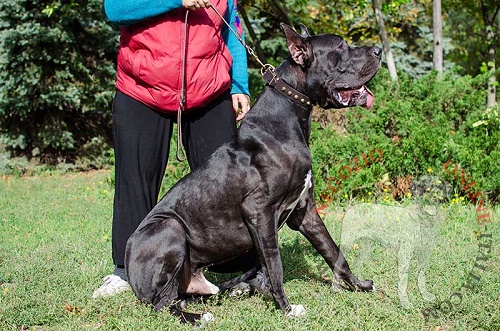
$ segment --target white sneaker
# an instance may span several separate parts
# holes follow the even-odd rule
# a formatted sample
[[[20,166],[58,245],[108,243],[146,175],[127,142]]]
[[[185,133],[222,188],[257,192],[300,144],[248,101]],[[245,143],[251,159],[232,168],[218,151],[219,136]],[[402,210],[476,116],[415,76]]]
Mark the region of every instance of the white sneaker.
[[[116,275],[112,274],[103,278],[104,283],[97,289],[93,293],[92,298],[95,299],[99,297],[109,297],[117,294],[131,289],[130,285],[124,280]]]

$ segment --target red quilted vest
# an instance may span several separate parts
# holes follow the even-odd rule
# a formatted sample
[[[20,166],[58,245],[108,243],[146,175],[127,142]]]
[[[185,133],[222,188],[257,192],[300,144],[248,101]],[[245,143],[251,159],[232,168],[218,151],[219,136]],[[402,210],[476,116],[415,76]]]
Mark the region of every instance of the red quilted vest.
[[[142,102],[152,108],[165,112],[177,112],[179,105],[179,101],[182,84],[182,58],[184,43],[185,19],[186,9],[180,8],[136,24],[122,28],[118,55],[117,78],[116,86],[122,92]],[[215,98],[228,89],[232,83],[229,73],[232,63],[231,55],[222,37],[221,30],[224,23],[211,8],[189,11],[187,37],[188,41],[186,63],[186,90],[185,109],[189,110],[202,106]],[[227,10],[227,0],[212,0],[211,2],[223,16]]]

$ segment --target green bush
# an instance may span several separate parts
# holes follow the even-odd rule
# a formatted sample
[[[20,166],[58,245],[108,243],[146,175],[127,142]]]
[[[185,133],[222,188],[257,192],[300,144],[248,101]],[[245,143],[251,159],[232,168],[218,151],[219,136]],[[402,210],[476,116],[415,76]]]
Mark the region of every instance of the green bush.
[[[402,77],[398,85],[391,83],[386,71],[382,69],[371,84],[371,88],[376,98],[373,108],[369,110],[361,108],[350,109],[347,115],[348,120],[346,136],[341,136],[330,126],[322,129],[317,125],[313,126],[311,147],[313,158],[313,168],[316,175],[316,193],[326,199],[334,197],[360,197],[374,191],[377,183],[379,188],[384,185],[393,191],[397,189],[397,179],[407,176],[414,178],[431,172],[452,180],[443,169],[443,165],[449,160],[459,164],[475,183],[475,187],[495,202],[500,193],[500,168],[498,161],[500,154],[500,128],[498,124],[498,111],[486,110],[485,105],[487,81],[487,74],[475,77],[455,75],[452,71],[439,82],[433,72],[419,79]],[[355,171],[356,158],[362,159],[362,155],[374,150],[379,148],[383,154],[382,159]],[[333,190],[327,184],[340,181],[338,190]],[[345,176],[349,166],[353,174]],[[344,172],[343,179],[339,177],[339,170]],[[390,182],[385,183],[386,176]]]
[[[111,106],[114,90],[116,53],[118,41],[118,30],[108,23],[103,13],[101,0],[75,1],[41,1],[16,0],[0,2],[0,126],[0,173],[24,173],[23,169],[33,159],[47,163],[75,163],[75,169],[89,167],[102,168],[112,163],[111,140]],[[375,106],[369,110],[358,108],[348,110],[347,117],[346,134],[341,135],[331,127],[323,127],[313,122],[311,145],[317,193],[327,199],[334,197],[364,197],[384,189],[395,191],[398,178],[416,177],[430,172],[447,177],[442,166],[449,160],[459,164],[475,183],[475,187],[496,202],[500,192],[500,146],[500,129],[499,108],[485,109],[487,75],[461,76],[452,70],[439,82],[433,72],[417,79],[401,74],[399,85],[392,84],[386,70],[382,69],[370,85],[376,96]],[[251,69],[252,95],[255,100],[264,83],[258,70]],[[265,51],[274,54],[282,53],[284,45],[281,39],[262,44]],[[168,180],[173,181],[187,172],[187,165],[173,163],[168,169],[176,173]],[[370,152],[379,150],[383,153],[379,159],[369,159]]]
[[[0,131],[1,141],[14,156],[33,157],[47,163],[74,162],[77,157],[89,153],[86,148],[94,148],[99,141],[103,150],[109,149],[111,138],[111,103],[114,90],[115,72],[114,68],[118,39],[118,31],[109,25],[103,13],[101,0],[77,1],[38,1],[15,0],[0,2],[0,89]]]

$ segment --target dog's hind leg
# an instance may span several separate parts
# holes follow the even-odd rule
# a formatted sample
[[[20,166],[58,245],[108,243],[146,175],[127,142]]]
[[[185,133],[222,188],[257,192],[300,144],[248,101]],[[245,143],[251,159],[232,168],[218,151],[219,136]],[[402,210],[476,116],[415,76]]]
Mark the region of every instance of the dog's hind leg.
[[[152,222],[143,226],[131,236],[127,244],[126,257],[126,269],[129,282],[137,297],[144,302],[151,303],[157,312],[167,307],[171,313],[179,318],[181,322],[186,322],[194,324],[198,319],[208,321],[214,317],[209,313],[199,314],[185,312],[179,307],[173,304],[178,297],[180,292],[185,293],[190,284],[195,284],[194,293],[205,290],[207,286],[211,292],[219,289],[204,280],[203,274],[195,278],[193,283],[191,267],[189,263],[189,250],[186,233],[180,222],[175,217],[167,217],[162,220]]]
[[[250,270],[239,276],[224,282],[218,285],[219,288],[221,292],[228,290],[237,285],[243,282],[246,282],[257,275],[257,271],[261,270],[260,264],[259,266],[255,267]]]
[[[189,279],[189,283],[186,289],[181,289],[181,291],[189,295],[212,295],[216,294],[220,291],[218,287],[207,280],[204,275],[203,270],[204,269],[200,269],[192,271],[187,264],[185,270],[189,273],[185,275],[184,279]]]
[[[175,316],[179,317],[181,323],[187,323],[194,324],[200,320],[206,322],[210,321],[214,319],[214,316],[210,313],[199,314],[186,312],[180,309],[178,306],[175,305],[170,307],[170,313]]]
[[[183,226],[174,218],[168,217],[162,220],[150,223],[142,227],[131,236],[127,244],[125,261],[128,280],[137,298],[147,303],[152,303],[157,311],[166,306],[170,306],[179,294],[179,287],[184,281],[184,266],[188,257],[187,237]]]

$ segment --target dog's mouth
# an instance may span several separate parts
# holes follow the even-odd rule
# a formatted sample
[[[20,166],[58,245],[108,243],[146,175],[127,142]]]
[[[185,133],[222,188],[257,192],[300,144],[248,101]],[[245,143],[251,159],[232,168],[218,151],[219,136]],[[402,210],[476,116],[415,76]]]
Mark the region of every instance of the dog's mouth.
[[[332,97],[336,100],[338,104],[344,107],[361,106],[369,109],[372,107],[374,100],[374,96],[372,92],[364,85],[360,87],[352,89],[339,89],[334,92]]]

